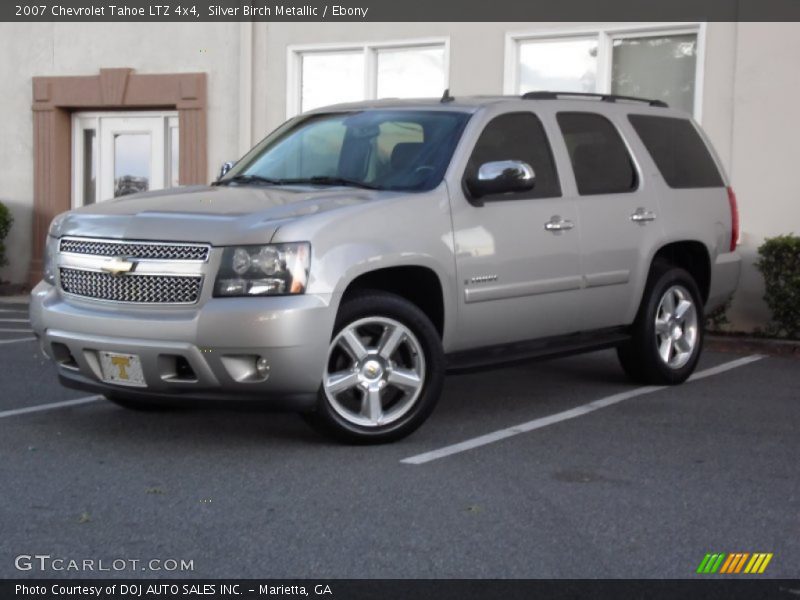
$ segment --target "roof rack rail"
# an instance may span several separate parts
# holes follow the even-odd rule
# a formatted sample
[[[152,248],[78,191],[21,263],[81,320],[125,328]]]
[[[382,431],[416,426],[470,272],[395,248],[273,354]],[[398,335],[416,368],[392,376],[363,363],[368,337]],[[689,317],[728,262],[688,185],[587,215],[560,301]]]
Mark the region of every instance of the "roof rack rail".
[[[637,97],[597,93],[573,92],[536,91],[524,93],[521,97],[522,99],[531,100],[556,99],[564,97],[574,97],[581,98],[585,97],[592,98],[597,98],[605,102],[615,102],[619,100],[625,101],[645,103],[651,106],[657,107],[668,108],[668,104],[666,102],[659,100],[648,99]]]

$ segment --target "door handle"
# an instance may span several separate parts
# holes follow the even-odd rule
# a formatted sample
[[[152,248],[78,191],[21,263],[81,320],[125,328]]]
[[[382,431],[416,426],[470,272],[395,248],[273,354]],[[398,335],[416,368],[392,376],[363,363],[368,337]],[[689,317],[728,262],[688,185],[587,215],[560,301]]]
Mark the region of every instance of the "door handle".
[[[654,221],[657,217],[655,213],[640,207],[634,213],[630,215],[630,220],[637,223],[644,223]]]
[[[553,232],[557,232],[566,230],[570,230],[574,228],[574,223],[569,220],[563,219],[557,215],[552,217],[549,221],[545,223],[544,228],[547,231]]]

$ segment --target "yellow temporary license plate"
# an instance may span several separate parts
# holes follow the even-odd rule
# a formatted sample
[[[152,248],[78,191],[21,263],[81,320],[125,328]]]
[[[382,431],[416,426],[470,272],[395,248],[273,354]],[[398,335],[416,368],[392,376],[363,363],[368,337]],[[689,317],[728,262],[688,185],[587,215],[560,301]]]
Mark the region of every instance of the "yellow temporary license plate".
[[[114,384],[138,387],[146,387],[139,357],[135,355],[101,351],[100,354],[100,363],[103,381]]]

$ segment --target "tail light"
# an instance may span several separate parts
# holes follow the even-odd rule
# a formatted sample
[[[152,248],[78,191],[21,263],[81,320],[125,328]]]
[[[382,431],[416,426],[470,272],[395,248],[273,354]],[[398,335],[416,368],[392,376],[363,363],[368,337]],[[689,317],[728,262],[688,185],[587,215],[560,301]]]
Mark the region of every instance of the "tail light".
[[[739,239],[740,229],[739,212],[737,202],[736,195],[732,187],[728,185],[727,191],[731,215],[731,232],[730,251],[733,252],[736,248]]]

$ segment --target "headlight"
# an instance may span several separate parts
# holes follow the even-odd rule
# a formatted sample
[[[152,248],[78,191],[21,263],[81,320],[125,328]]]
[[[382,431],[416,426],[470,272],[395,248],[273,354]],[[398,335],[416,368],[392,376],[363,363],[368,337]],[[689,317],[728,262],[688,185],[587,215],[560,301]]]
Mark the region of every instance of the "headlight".
[[[43,259],[43,280],[51,285],[55,285],[56,275],[56,258],[58,251],[58,238],[48,235],[46,241]]]
[[[310,262],[310,244],[303,242],[252,246],[229,247],[224,250],[221,264],[214,287],[214,296],[249,296],[299,294],[304,293],[307,285]]]

